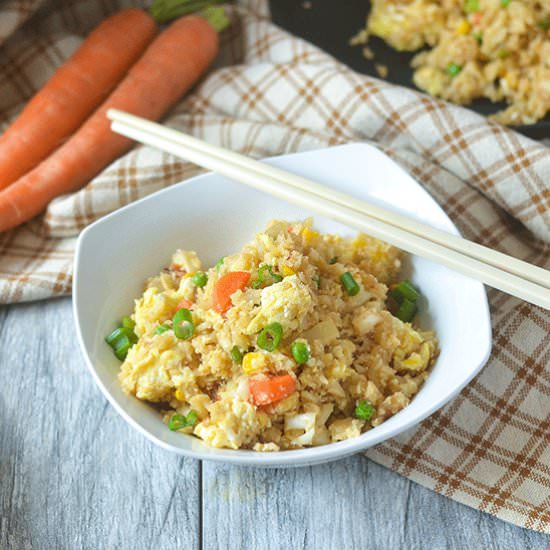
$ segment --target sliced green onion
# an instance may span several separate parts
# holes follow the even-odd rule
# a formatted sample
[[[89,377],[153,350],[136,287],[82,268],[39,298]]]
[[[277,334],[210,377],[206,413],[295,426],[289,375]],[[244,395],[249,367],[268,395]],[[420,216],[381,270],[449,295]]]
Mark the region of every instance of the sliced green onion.
[[[367,421],[371,420],[375,413],[375,407],[367,400],[362,400],[357,402],[356,407],[354,413],[356,418]]]
[[[115,355],[119,360],[123,360],[126,358],[128,351],[137,341],[137,337],[133,331],[127,327],[121,326],[113,331],[112,333],[105,338],[108,345],[112,348]]]
[[[500,3],[502,7],[508,7],[508,6],[510,2],[510,0],[500,0]]]
[[[238,347],[236,345],[231,348],[230,353],[233,362],[241,364],[243,358],[243,354]]]
[[[259,288],[263,283],[267,282],[266,277],[268,276],[272,279],[270,284],[274,284],[282,281],[283,277],[273,272],[273,270],[271,266],[264,264],[259,268],[258,273],[258,278],[252,284],[252,288]]]
[[[186,340],[192,337],[194,332],[195,326],[193,322],[192,315],[190,309],[182,308],[177,311],[173,318],[173,329],[175,334],[177,338]]]
[[[331,258],[328,263],[331,265],[333,265],[338,262],[338,258],[339,257],[335,256]]]
[[[217,271],[218,272],[219,272],[224,263],[225,257],[221,257],[216,264],[215,267]]]
[[[497,52],[497,57],[500,59],[505,59],[510,56],[510,51],[506,49],[502,49]]]
[[[404,322],[411,322],[418,310],[416,302],[421,296],[420,292],[407,279],[394,286],[390,292],[390,296],[397,303],[397,309],[394,313],[395,316]]]
[[[318,290],[319,289],[321,288],[321,280],[320,275],[317,274],[313,279],[316,284]]]
[[[353,296],[357,295],[361,289],[350,272],[345,272],[340,276],[340,280],[342,283],[348,295]]]
[[[160,335],[169,330],[170,328],[169,326],[165,324],[162,324],[158,326],[155,331],[155,334]]]
[[[479,0],[466,0],[464,6],[464,11],[467,13],[474,13],[478,11],[479,11],[480,6],[479,5]]]
[[[277,322],[274,322],[265,327],[258,335],[257,344],[260,348],[270,352],[274,351],[278,346],[282,338],[283,332],[283,328],[281,324]]]
[[[198,419],[198,413],[192,409],[186,416],[177,413],[172,416],[168,423],[169,430],[176,431],[186,427],[193,426],[197,423]]]
[[[122,327],[126,328],[133,331],[133,330],[135,327],[135,321],[133,321],[130,317],[126,316],[122,318],[122,322],[121,323]]]
[[[128,329],[126,329],[123,327],[119,327],[116,329],[110,334],[105,338],[105,341],[112,347],[119,338],[125,334]]]
[[[113,331],[106,339],[107,343],[112,346],[117,340],[123,336],[128,337],[133,343],[137,342],[137,337],[131,329],[121,326]]]
[[[483,36],[482,32],[478,31],[476,31],[472,33],[472,35],[477,41],[480,45],[482,44],[483,40]]]
[[[310,356],[310,352],[306,343],[301,341],[295,341],[291,346],[291,352],[297,364],[300,365],[305,363],[309,360]]]
[[[196,286],[200,288],[204,287],[207,283],[208,279],[208,277],[205,272],[199,271],[192,277],[192,281],[195,285]]]
[[[462,66],[455,63],[450,63],[447,67],[446,71],[449,76],[454,77],[458,75],[462,70]]]
[[[546,18],[539,21],[538,24],[539,28],[543,29],[544,30],[548,30],[550,27],[550,17],[546,17]]]
[[[117,358],[122,361],[126,359],[128,352],[134,344],[128,339],[124,338],[123,340],[119,341],[114,349],[114,353]]]
[[[268,269],[266,270],[268,271],[270,276],[274,282],[275,283],[281,282],[283,279],[283,277],[281,275],[274,273],[271,267],[272,266],[263,266]]]
[[[416,303],[404,298],[400,304],[395,314],[395,316],[404,322],[409,322],[413,319],[417,312],[417,307]]]
[[[416,302],[420,296],[420,294],[416,288],[407,280],[403,280],[393,287],[390,294],[396,301],[400,303],[402,299],[408,299],[409,301]]]

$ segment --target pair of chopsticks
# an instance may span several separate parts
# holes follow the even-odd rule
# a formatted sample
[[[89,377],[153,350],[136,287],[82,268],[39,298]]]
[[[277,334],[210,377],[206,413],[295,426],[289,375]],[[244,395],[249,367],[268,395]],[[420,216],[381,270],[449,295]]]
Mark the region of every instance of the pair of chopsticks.
[[[257,189],[359,230],[411,253],[431,260],[502,291],[544,308],[550,311],[550,271],[544,269],[422,223],[368,202],[354,198],[307,179],[200,140],[164,126],[118,110],[110,109],[107,114],[113,131],[146,145],[152,146]]]

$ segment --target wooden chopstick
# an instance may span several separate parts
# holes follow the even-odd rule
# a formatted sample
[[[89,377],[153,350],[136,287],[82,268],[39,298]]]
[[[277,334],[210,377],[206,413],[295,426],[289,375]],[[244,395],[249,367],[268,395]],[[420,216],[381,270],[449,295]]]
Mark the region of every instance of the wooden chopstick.
[[[317,183],[194,138],[177,131],[120,111],[110,110],[107,116],[113,121],[112,126],[113,131],[168,152],[255,188],[314,211],[322,215],[360,230],[414,254],[427,258],[503,291],[550,310],[550,272],[543,269],[431,227],[385,209],[332,190]]]
[[[186,147],[200,148],[211,156],[221,157],[247,170],[251,169],[272,179],[277,179],[291,186],[302,189],[326,199],[343,205],[442,245],[526,279],[550,289],[550,274],[547,270],[473,242],[414,220],[405,216],[324,186],[318,183],[222,148],[197,139],[177,131],[120,111],[112,110],[108,115],[111,120],[127,123],[135,127],[153,132],[160,136],[165,136]],[[143,126],[144,121],[148,126]]]

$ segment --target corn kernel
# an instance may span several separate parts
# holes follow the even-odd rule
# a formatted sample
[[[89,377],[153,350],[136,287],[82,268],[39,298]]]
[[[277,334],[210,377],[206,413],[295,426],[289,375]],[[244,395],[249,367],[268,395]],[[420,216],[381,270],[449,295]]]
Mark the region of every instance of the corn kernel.
[[[471,30],[471,26],[469,22],[465,19],[458,24],[458,25],[456,29],[457,34],[464,35],[465,35],[469,34]]]
[[[266,358],[263,353],[255,352],[248,352],[243,358],[242,366],[243,370],[246,374],[254,374],[265,370],[266,366]]]
[[[362,248],[366,246],[368,241],[367,240],[366,236],[363,234],[358,234],[352,242],[352,246],[355,251]]]
[[[320,236],[320,234],[316,231],[309,229],[311,228],[305,227],[302,232],[303,237],[306,243],[310,244]]]
[[[517,89],[518,85],[518,80],[517,73],[509,72],[508,72],[505,77],[506,83],[510,89],[514,90]]]
[[[401,360],[401,365],[408,368],[415,369],[419,368],[422,364],[421,356],[417,353],[412,353],[408,358],[402,361]]]
[[[290,267],[286,265],[282,265],[280,269],[281,273],[284,276],[282,277],[287,277],[295,274],[296,273],[295,270]]]
[[[179,389],[175,391],[175,398],[180,401],[185,401],[185,398],[182,392]]]

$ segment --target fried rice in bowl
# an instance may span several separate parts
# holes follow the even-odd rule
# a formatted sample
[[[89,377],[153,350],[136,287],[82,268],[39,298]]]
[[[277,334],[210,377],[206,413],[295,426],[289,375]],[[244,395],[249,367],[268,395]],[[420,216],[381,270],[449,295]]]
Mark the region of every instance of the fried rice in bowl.
[[[356,453],[409,429],[448,402],[483,367],[491,348],[490,318],[483,285],[423,258],[408,255],[319,215],[309,224],[315,213],[209,173],[175,185],[112,213],[86,228],[79,238],[75,260],[73,300],[77,334],[86,362],[100,390],[127,422],[161,447],[195,458],[262,467],[302,466],[330,461]],[[364,143],[285,156],[265,161],[358,198],[369,200],[455,234],[457,230],[432,198],[384,153]],[[125,329],[113,337],[114,328]]]

